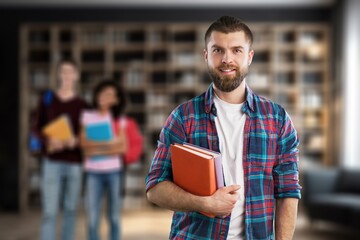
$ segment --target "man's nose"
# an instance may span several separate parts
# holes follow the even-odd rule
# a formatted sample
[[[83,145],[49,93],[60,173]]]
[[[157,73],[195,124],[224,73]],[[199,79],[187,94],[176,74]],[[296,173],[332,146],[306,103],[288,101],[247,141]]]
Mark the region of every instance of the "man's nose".
[[[225,64],[229,64],[233,62],[231,54],[229,52],[225,52],[222,58],[222,63]]]

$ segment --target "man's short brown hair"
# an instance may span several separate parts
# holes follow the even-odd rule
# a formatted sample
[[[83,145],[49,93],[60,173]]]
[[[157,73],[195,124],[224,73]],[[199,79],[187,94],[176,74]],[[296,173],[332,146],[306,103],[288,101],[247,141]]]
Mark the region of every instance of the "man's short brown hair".
[[[235,17],[227,16],[222,16],[210,25],[205,34],[205,48],[206,48],[210,38],[212,32],[216,31],[224,33],[231,33],[240,31],[244,31],[246,39],[249,41],[250,45],[250,50],[253,42],[253,35],[249,27],[239,19]]]

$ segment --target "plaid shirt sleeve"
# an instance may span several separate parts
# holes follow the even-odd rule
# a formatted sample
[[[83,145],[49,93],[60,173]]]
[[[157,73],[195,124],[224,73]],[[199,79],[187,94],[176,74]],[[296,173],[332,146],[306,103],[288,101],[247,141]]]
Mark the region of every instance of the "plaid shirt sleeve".
[[[277,158],[276,163],[273,169],[274,188],[274,192],[275,198],[296,198],[300,199],[301,197],[300,191],[301,187],[299,184],[298,157],[299,152],[298,149],[299,141],[297,133],[289,116],[284,109],[283,114],[282,126],[279,133],[277,149]]]
[[[173,181],[172,172],[172,167],[170,149],[170,145],[174,143],[182,143],[186,141],[186,136],[182,120],[180,110],[180,106],[171,113],[164,125],[162,129],[160,134],[156,151],[151,164],[149,172],[146,178],[146,192],[157,184],[164,181]]]

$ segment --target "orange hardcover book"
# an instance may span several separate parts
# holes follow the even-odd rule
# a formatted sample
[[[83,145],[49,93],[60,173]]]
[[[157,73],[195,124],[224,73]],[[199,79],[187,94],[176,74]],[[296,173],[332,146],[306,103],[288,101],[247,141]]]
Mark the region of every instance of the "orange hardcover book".
[[[200,196],[209,196],[215,193],[217,189],[217,186],[215,170],[214,157],[209,154],[203,153],[187,147],[184,145],[176,144],[171,146],[171,157],[172,163],[173,179],[174,183],[186,191],[195,195]],[[215,217],[213,214],[205,213],[201,213],[209,217]]]
[[[217,152],[207,149],[188,143],[184,143],[183,146],[194,150],[200,152],[210,155],[214,157],[215,170],[217,185],[217,189],[221,188],[225,186],[223,173],[222,164],[222,158],[221,153]]]
[[[49,137],[60,140],[69,140],[74,137],[74,135],[71,126],[70,121],[66,115],[61,115],[61,116],[55,119],[46,125],[42,130],[43,133],[48,137]]]

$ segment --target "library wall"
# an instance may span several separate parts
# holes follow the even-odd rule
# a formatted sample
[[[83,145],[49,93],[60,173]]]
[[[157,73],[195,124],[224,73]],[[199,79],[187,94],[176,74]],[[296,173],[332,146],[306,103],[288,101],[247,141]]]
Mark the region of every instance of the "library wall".
[[[209,82],[205,66],[202,61],[202,37],[204,25],[222,15],[238,16],[248,22],[261,27],[263,22],[285,23],[289,22],[300,23],[319,23],[332,24],[332,9],[274,9],[270,12],[266,9],[153,9],[79,9],[0,9],[1,26],[7,37],[1,38],[2,92],[2,114],[9,120],[10,128],[2,125],[4,136],[1,146],[0,179],[0,186],[7,192],[7,196],[1,197],[0,208],[9,209],[26,209],[30,199],[19,195],[28,195],[28,190],[37,184],[36,179],[23,184],[33,172],[28,169],[37,165],[31,160],[23,163],[26,159],[20,155],[26,156],[24,140],[26,136],[24,121],[19,115],[27,113],[29,118],[36,99],[36,92],[45,85],[53,87],[56,83],[53,73],[54,62],[59,58],[74,55],[81,63],[82,78],[81,91],[85,98],[90,98],[89,90],[97,80],[104,75],[114,77],[127,87],[132,106],[127,113],[138,120],[148,142],[153,143],[158,136],[161,123],[174,106],[206,89]],[[271,86],[275,81],[290,84],[302,82],[298,68],[302,66],[300,52],[294,50],[301,41],[299,35],[304,32],[298,28],[284,37],[286,41],[290,41],[284,49],[279,45],[276,51],[259,45],[257,64],[253,66],[248,80],[257,79],[254,87],[262,94],[286,104],[289,95],[285,93],[265,92],[265,86]],[[21,60],[20,50],[24,50],[21,42],[25,39],[20,36],[22,27],[30,25],[41,28],[25,38],[29,46],[25,60]],[[301,101],[313,102],[316,107],[323,99],[317,99],[310,93],[310,97],[297,97],[291,100],[296,112]],[[293,62],[291,69],[272,70],[273,66],[270,62],[276,59]],[[23,94],[25,89],[21,82],[28,77],[26,85],[31,82],[31,88],[27,88],[29,100],[22,108],[18,97]],[[123,22],[132,23],[155,23],[152,27],[140,27],[123,28]],[[108,37],[103,38],[97,34],[104,31],[112,37],[110,46],[101,46],[101,40],[109,41]],[[308,71],[306,79],[328,78],[327,76]],[[156,147],[152,143],[143,159],[149,161],[150,152]],[[84,24],[89,27],[78,30],[74,29],[72,24]],[[82,35],[81,46],[72,46],[74,41],[81,41],[73,37]],[[265,34],[275,38],[278,30],[273,29]],[[301,123],[305,113],[294,115]],[[324,41],[324,37],[315,37],[315,46],[317,41]],[[143,171],[147,168],[143,166],[133,172]],[[152,44],[162,40],[168,44]],[[40,44],[44,40],[48,41],[50,45]],[[319,121],[319,117],[315,116],[313,121]],[[187,63],[197,62],[196,66]],[[130,41],[132,46],[126,47]],[[116,25],[122,26],[116,30]]]
[[[24,201],[32,203],[39,190],[40,176],[40,159],[30,156],[27,150],[27,138],[29,131],[29,124],[41,90],[56,87],[55,67],[58,61],[63,58],[72,57],[78,62],[81,75],[79,87],[80,94],[91,103],[93,87],[105,77],[111,77],[126,89],[130,103],[126,113],[138,122],[145,139],[143,161],[129,167],[126,172],[124,209],[146,207],[144,178],[149,168],[156,146],[159,134],[164,123],[171,110],[183,102],[205,91],[211,82],[208,76],[206,64],[203,59],[204,35],[209,23],[188,24],[184,23],[130,23],[126,24],[106,23],[76,23],[50,24],[29,23],[21,26],[21,53],[20,58],[21,80],[21,122],[19,126],[21,134],[20,156],[21,176],[21,184],[28,194],[24,196]],[[297,129],[301,140],[300,151],[301,163],[328,165],[327,148],[329,103],[328,99],[330,54],[329,49],[329,24],[281,23],[249,23],[255,38],[254,44],[255,56],[246,81],[256,93],[280,103],[289,113]]]

